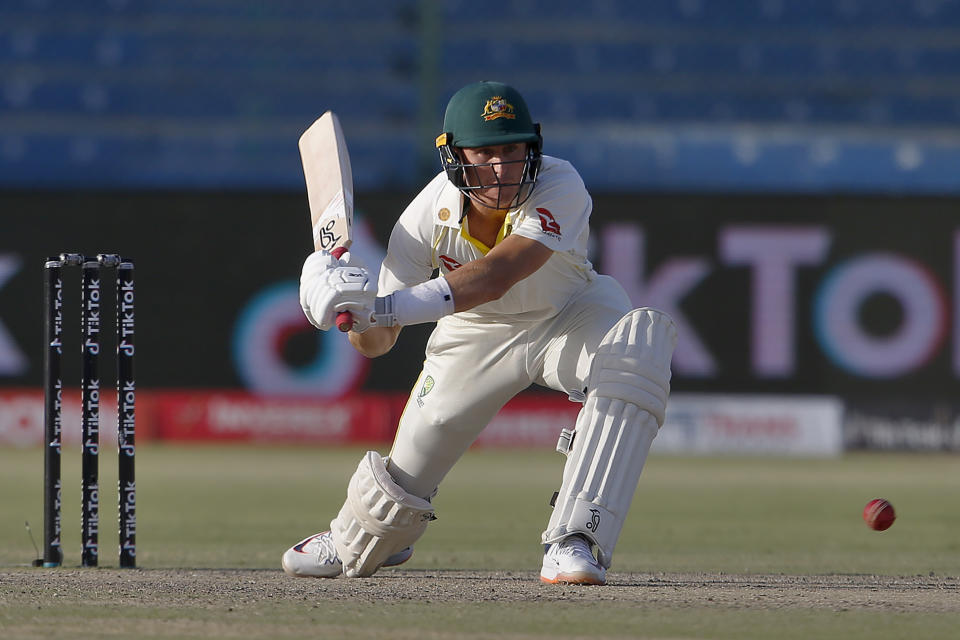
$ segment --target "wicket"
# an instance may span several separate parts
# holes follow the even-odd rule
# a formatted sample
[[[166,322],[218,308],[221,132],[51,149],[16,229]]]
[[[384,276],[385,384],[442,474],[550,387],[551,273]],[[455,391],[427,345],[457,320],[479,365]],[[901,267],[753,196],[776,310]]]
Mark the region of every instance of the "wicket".
[[[65,253],[45,261],[44,296],[45,315],[44,384],[45,403],[44,510],[44,534],[43,567],[57,567],[63,563],[61,510],[62,498],[61,460],[63,383],[61,362],[63,351],[63,267],[81,266],[82,293],[81,392],[82,454],[81,566],[97,567],[99,554],[99,506],[100,392],[99,358],[101,347],[101,268],[116,269],[116,338],[119,513],[119,564],[123,569],[136,567],[135,419],[134,337],[135,331],[134,265],[132,260],[113,254],[98,254],[95,258],[73,253]]]

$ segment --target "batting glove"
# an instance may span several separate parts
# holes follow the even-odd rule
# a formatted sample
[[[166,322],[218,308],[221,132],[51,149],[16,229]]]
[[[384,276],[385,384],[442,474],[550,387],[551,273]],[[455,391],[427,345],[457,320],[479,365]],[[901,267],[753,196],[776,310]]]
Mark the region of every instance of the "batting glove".
[[[325,331],[334,326],[336,314],[341,311],[353,311],[355,321],[360,318],[362,327],[362,309],[373,306],[375,295],[370,280],[370,273],[363,267],[349,265],[349,253],[345,253],[339,261],[326,251],[317,251],[306,259],[301,275],[300,288],[300,301],[303,312],[310,323],[317,328]],[[370,327],[368,320],[364,329]]]
[[[309,255],[305,261],[301,271],[299,295],[302,310],[310,323],[319,329],[320,323],[311,312],[310,303],[311,298],[315,297],[315,292],[317,288],[322,286],[327,271],[341,265],[339,261],[328,252],[323,250],[319,250]]]

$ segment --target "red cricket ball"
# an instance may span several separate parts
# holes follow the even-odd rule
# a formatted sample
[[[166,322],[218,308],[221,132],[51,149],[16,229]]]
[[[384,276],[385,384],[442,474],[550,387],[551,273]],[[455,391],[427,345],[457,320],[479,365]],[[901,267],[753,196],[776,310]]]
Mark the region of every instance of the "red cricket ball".
[[[890,502],[881,498],[871,500],[867,503],[863,511],[863,519],[870,528],[879,531],[883,531],[889,528],[893,523],[896,517],[894,509]]]

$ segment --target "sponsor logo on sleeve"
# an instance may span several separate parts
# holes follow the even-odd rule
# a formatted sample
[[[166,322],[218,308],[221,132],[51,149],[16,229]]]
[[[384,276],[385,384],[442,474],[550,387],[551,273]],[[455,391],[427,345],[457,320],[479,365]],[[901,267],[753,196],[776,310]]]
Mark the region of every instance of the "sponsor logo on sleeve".
[[[542,230],[547,234],[559,240],[562,236],[561,229],[553,215],[548,209],[540,207],[535,210],[539,216]]]
[[[453,271],[462,266],[458,261],[448,256],[444,255],[440,255],[439,258],[440,263],[449,271]]]

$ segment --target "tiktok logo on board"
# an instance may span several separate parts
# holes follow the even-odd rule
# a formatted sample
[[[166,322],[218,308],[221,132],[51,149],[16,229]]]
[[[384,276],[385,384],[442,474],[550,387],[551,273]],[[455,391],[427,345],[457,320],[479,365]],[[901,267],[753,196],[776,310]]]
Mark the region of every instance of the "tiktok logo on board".
[[[16,376],[23,375],[28,370],[28,359],[24,353],[18,346],[0,318],[0,376]],[[21,262],[18,256],[13,254],[0,254],[0,288],[20,270]],[[0,308],[4,308],[4,305],[0,304]]]

